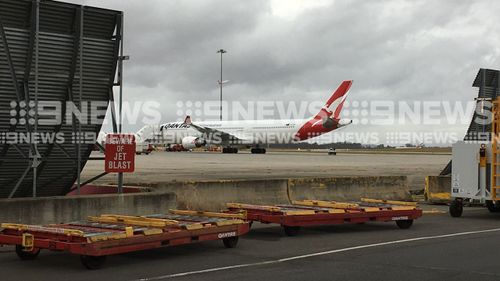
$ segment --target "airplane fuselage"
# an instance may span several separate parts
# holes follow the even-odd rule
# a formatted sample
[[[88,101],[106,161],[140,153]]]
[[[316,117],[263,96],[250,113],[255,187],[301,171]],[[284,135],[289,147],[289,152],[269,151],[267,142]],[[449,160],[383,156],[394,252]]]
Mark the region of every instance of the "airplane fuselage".
[[[295,119],[283,120],[280,119],[276,120],[260,120],[226,121],[200,121],[195,123],[199,126],[208,127],[234,136],[238,139],[233,139],[225,140],[215,133],[207,135],[202,133],[191,126],[182,122],[173,122],[160,125],[159,132],[162,142],[167,144],[182,143],[183,139],[187,137],[195,137],[206,140],[208,143],[219,144],[222,142],[227,141],[231,144],[253,145],[258,144],[275,144],[290,143],[304,140],[318,136],[327,133],[347,124],[340,122],[328,127],[324,126],[321,120],[307,119]]]
[[[229,140],[233,144],[242,144],[246,145],[259,144],[263,144],[290,143],[294,141],[299,129],[308,120],[300,119],[293,119],[289,120],[255,120],[233,121],[203,121],[197,122],[198,125],[225,132],[238,137],[241,141]],[[182,122],[163,123],[160,127],[160,134],[164,139],[166,143],[181,143],[184,138],[190,136],[207,139],[208,143],[213,143],[217,144],[220,140],[216,133],[209,135],[204,134],[193,128],[189,125]]]

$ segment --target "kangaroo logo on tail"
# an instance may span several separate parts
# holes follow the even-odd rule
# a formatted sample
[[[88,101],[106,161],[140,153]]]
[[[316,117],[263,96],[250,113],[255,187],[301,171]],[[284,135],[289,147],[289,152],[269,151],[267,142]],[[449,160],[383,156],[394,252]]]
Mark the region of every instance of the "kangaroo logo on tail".
[[[352,120],[340,120],[340,114],[347,96],[347,93],[353,82],[352,80],[347,80],[342,82],[326,103],[321,109],[320,112],[302,126],[295,135],[295,140],[303,140],[329,132],[343,126],[350,124]]]
[[[353,82],[352,80],[347,80],[349,81],[343,81],[341,84],[326,103],[324,107],[324,108],[328,109],[331,113],[333,109],[333,118],[335,119],[339,119],[340,113],[341,111],[347,96],[347,93],[351,86]],[[327,116],[331,118],[331,115]]]

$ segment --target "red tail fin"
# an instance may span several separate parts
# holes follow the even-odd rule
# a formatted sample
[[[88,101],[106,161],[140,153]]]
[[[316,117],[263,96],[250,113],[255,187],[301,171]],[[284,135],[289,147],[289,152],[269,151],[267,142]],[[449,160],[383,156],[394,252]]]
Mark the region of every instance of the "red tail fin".
[[[332,131],[339,127],[340,115],[343,106],[348,92],[352,84],[351,79],[346,81],[343,81],[327,102],[321,109],[319,113],[311,119],[306,122],[297,132],[295,136],[296,141],[303,140],[317,136]]]
[[[345,80],[347,81],[343,81],[337,89],[332,95],[325,105],[324,108],[331,112],[333,112],[333,117],[334,119],[338,119],[346,98],[347,97],[347,93],[351,86],[353,82],[352,80]]]

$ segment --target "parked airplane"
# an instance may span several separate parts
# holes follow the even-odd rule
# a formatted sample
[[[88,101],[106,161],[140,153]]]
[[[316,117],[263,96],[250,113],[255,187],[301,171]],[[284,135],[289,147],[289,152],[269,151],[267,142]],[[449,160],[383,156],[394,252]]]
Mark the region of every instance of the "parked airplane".
[[[281,143],[290,143],[302,141],[316,137],[352,123],[352,120],[339,118],[349,89],[353,81],[343,81],[321,109],[319,113],[309,119],[294,119],[288,120],[284,119],[272,120],[204,121],[194,123],[188,115],[183,122],[166,123],[159,126],[144,126],[137,134],[148,143],[181,144],[186,150],[210,144],[223,145],[223,153],[237,153],[240,146],[252,147],[251,153],[265,153],[266,149],[261,147],[261,145]]]

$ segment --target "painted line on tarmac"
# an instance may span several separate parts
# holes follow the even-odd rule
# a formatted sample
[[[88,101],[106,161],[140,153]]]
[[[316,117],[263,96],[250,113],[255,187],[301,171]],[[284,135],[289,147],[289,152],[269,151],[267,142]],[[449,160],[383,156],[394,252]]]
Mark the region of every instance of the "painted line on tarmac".
[[[500,228],[491,229],[456,233],[432,236],[428,236],[405,239],[385,242],[363,245],[344,248],[296,256],[274,260],[259,262],[235,265],[222,267],[212,268],[201,270],[179,273],[147,278],[136,279],[139,281],[148,281],[169,279],[178,277],[182,277],[207,273],[236,269],[240,268],[253,267],[286,262],[303,259],[320,256],[363,249],[385,246],[389,245],[400,244],[418,241],[440,239],[461,236],[495,232],[500,232]]]

